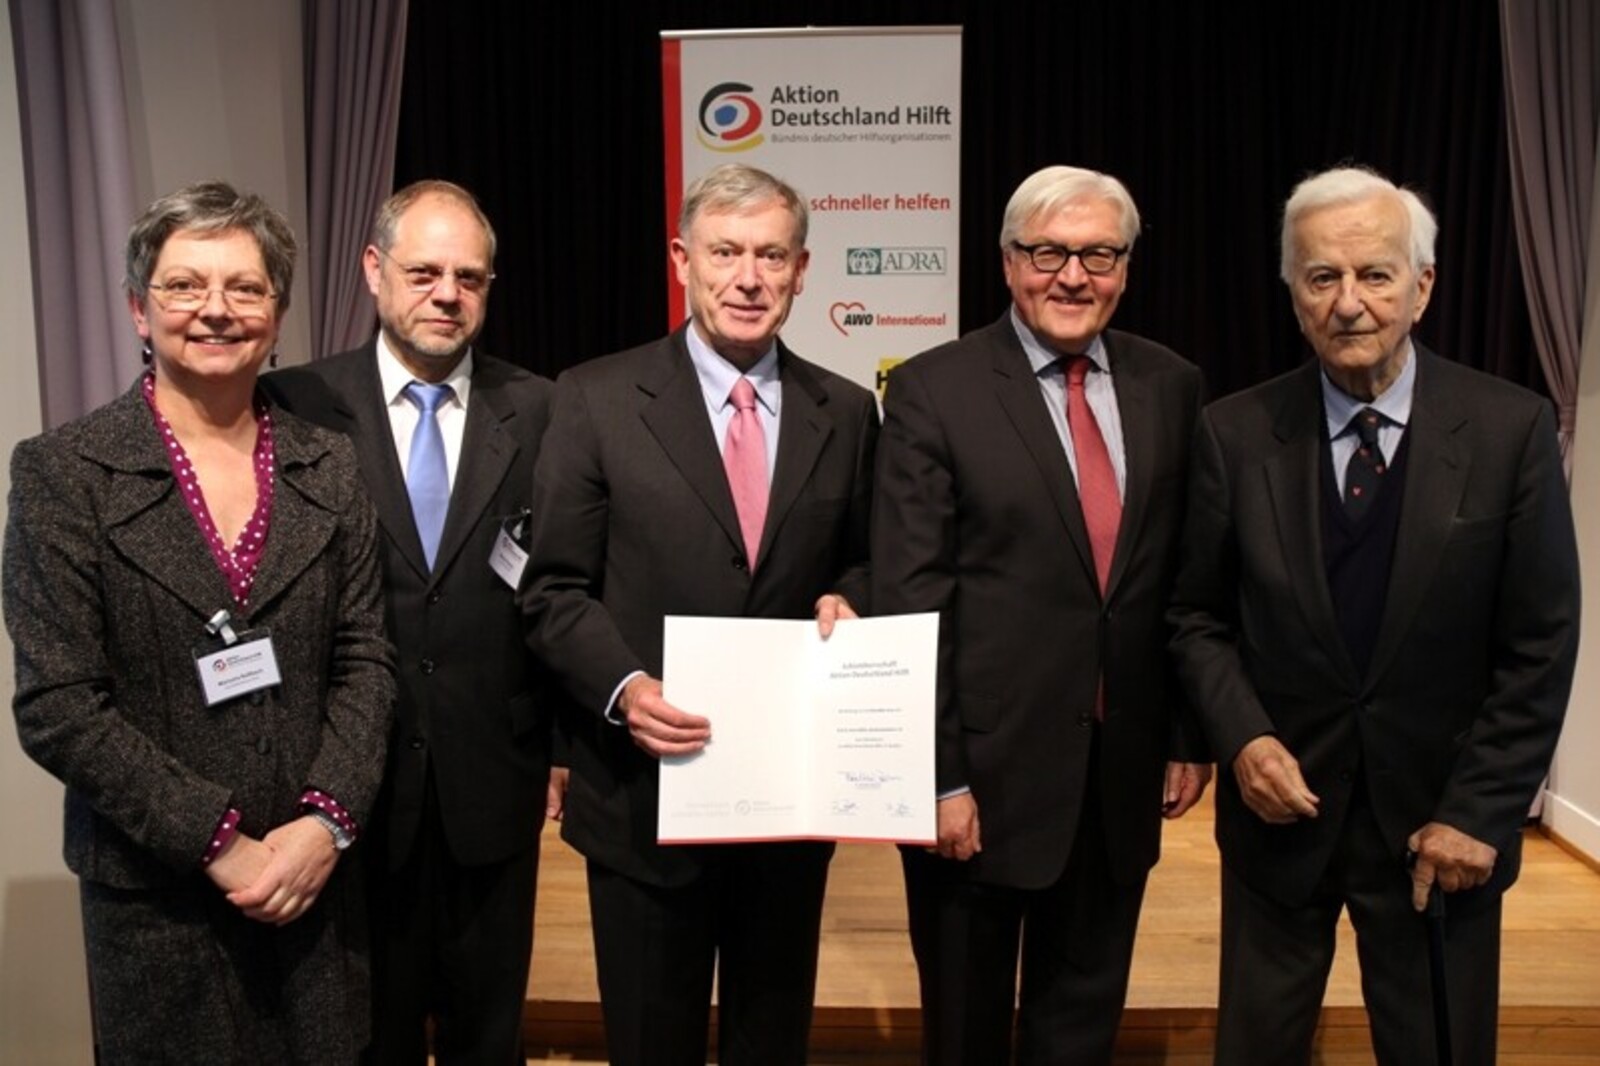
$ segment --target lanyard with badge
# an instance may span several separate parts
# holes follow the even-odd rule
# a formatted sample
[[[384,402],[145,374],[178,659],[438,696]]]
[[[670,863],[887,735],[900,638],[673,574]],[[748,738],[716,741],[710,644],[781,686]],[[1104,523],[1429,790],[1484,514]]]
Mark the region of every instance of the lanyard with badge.
[[[528,548],[531,537],[531,509],[523,508],[517,513],[502,520],[489,559],[489,567],[514,591],[518,588],[528,559]]]
[[[209,707],[281,684],[281,677],[270,632],[264,628],[241,631],[233,630],[231,613],[224,609],[216,612],[204,626],[210,639],[194,649],[194,657],[205,704]]]

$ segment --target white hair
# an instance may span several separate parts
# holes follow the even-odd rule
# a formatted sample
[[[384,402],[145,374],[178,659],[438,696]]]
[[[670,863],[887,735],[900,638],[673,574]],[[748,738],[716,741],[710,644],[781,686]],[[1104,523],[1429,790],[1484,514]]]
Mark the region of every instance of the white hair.
[[[1123,243],[1131,249],[1140,231],[1140,216],[1131,196],[1123,184],[1112,176],[1086,169],[1064,166],[1050,166],[1033,173],[1019,185],[1011,197],[1005,210],[1000,237],[1001,249],[1008,249],[1013,241],[1017,241],[1024,226],[1037,217],[1052,214],[1069,204],[1089,200],[1110,201],[1119,207]]]
[[[1376,171],[1363,167],[1341,167],[1327,170],[1309,177],[1299,183],[1285,204],[1282,223],[1280,275],[1287,284],[1291,282],[1296,250],[1295,227],[1302,217],[1315,210],[1360,202],[1379,196],[1394,196],[1402,204],[1409,221],[1409,252],[1413,273],[1435,264],[1434,249],[1438,226],[1436,218],[1417,193],[1396,185]]]

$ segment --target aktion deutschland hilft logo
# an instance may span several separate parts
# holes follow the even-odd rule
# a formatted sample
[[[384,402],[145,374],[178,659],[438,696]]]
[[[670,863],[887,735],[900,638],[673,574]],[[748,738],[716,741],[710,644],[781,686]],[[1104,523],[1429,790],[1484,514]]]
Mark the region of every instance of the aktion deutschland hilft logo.
[[[755,148],[765,141],[764,135],[758,132],[764,117],[760,105],[750,93],[754,87],[744,83],[726,82],[713,86],[702,98],[699,109],[699,129],[695,132],[701,144],[708,149],[719,152],[738,152]]]

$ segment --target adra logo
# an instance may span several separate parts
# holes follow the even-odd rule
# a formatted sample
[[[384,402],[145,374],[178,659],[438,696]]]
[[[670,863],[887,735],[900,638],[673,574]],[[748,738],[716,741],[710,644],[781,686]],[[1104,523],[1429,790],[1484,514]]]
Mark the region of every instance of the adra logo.
[[[896,276],[913,275],[942,275],[946,273],[948,254],[944,247],[872,247],[847,249],[847,274]]]

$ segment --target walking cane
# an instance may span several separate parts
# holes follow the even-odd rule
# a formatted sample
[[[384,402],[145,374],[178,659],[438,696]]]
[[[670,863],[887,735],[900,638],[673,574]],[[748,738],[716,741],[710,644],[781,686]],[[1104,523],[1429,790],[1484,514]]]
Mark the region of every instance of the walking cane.
[[[1444,893],[1436,880],[1430,887],[1426,910],[1423,916],[1428,928],[1428,944],[1430,977],[1438,1066],[1453,1066],[1445,955],[1446,917]],[[1408,850],[1405,858],[1408,870],[1414,867],[1417,857],[1416,852]]]

